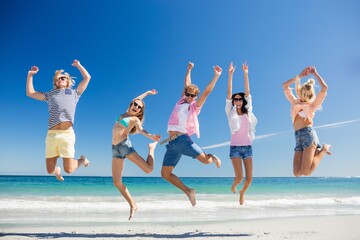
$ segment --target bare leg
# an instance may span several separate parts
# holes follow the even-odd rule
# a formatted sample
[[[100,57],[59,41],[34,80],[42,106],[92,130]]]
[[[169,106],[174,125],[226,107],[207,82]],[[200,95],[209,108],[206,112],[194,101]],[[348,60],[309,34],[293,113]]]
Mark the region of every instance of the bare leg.
[[[295,151],[293,161],[293,172],[294,176],[299,177],[301,176],[301,166],[302,156],[303,152],[301,151]]]
[[[236,189],[237,185],[238,185],[242,182],[243,178],[243,176],[242,163],[240,158],[231,158],[235,174],[235,177],[233,183],[231,187],[231,191],[234,193],[236,193]]]
[[[158,142],[154,142],[149,144],[148,145],[149,149],[148,156],[146,161],[139,155],[135,152],[128,155],[125,157],[127,158],[141,168],[144,172],[148,174],[152,172],[154,168],[154,151]]]
[[[244,158],[244,163],[245,169],[246,179],[244,183],[243,187],[240,191],[240,200],[239,198],[240,205],[243,205],[245,201],[244,199],[244,195],[246,191],[250,185],[252,181],[252,171],[253,167],[252,162],[252,158],[246,158],[245,160]]]
[[[310,170],[310,174],[314,171],[322,159],[325,155],[326,154],[331,155],[331,152],[329,150],[331,146],[332,145],[327,144],[323,144],[323,146],[321,150],[322,151],[318,151],[320,152],[314,156],[312,166],[311,164]]]
[[[221,160],[216,156],[212,154],[207,154],[203,153],[201,154],[197,157],[196,158],[196,159],[205,164],[209,164],[214,162],[217,167],[220,168],[221,164]]]
[[[64,171],[69,174],[75,171],[81,166],[87,167],[89,164],[90,163],[88,159],[83,155],[82,154],[78,160],[76,160],[72,158],[63,158]]]
[[[162,177],[166,180],[172,184],[176,187],[183,191],[188,197],[192,205],[193,206],[197,205],[196,204],[195,190],[187,187],[177,176],[172,173],[174,167],[170,166],[163,166],[161,172]]]
[[[124,159],[117,158],[113,158],[112,161],[112,171],[113,181],[114,185],[118,188],[119,192],[121,193],[128,203],[130,207],[129,221],[134,215],[136,210],[137,211],[138,210],[137,206],[135,202],[131,196],[127,188],[123,183],[122,181],[122,177],[124,165]]]
[[[54,158],[46,158],[46,164],[47,172],[50,174],[54,174],[56,178],[60,181],[64,181],[64,179],[61,175],[61,168],[56,166],[57,162],[57,157],[52,157]]]

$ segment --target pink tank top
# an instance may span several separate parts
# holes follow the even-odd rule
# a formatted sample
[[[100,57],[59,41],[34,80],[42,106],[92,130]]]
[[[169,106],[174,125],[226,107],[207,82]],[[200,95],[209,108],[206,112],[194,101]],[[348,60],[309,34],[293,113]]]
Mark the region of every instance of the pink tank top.
[[[250,124],[248,115],[246,114],[242,114],[244,115],[238,115],[239,121],[241,121],[241,125],[240,129],[235,132],[235,133],[231,135],[231,140],[230,145],[233,146],[245,146],[252,145],[252,142],[249,133]]]

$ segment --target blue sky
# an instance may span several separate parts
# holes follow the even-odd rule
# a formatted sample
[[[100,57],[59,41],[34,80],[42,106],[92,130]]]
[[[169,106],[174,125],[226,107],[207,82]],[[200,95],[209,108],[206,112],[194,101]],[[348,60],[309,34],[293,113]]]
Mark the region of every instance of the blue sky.
[[[241,64],[247,59],[254,112],[259,121],[257,127],[257,138],[253,144],[254,176],[292,176],[292,164],[294,141],[288,102],[282,92],[282,82],[296,75],[307,65],[315,65],[329,87],[328,95],[323,105],[323,110],[316,113],[315,124],[321,143],[333,144],[332,157],[325,157],[313,176],[360,176],[360,158],[358,153],[360,129],[359,91],[360,85],[360,1],[340,0],[331,1],[317,0],[291,1],[287,0],[223,1],[167,1],[163,0],[123,1],[43,1],[3,0],[0,4],[0,58],[2,91],[0,98],[1,123],[0,128],[0,174],[28,174],[45,175],[45,138],[47,130],[47,104],[27,97],[25,93],[26,74],[33,64],[41,69],[34,79],[35,90],[46,92],[52,88],[52,79],[54,71],[61,68],[81,80],[81,75],[71,64],[74,59],[80,60],[93,78],[79,102],[75,119],[76,145],[76,157],[84,153],[92,163],[88,169],[79,169],[74,175],[111,176],[111,130],[117,116],[125,111],[132,98],[154,87],[159,93],[144,99],[147,105],[144,129],[167,137],[166,128],[169,115],[182,90],[184,76],[188,61],[196,63],[192,75],[193,82],[203,90],[213,75],[212,65],[221,65],[223,72],[217,84],[205,104],[199,117],[201,138],[193,137],[196,143],[223,160],[222,168],[218,169],[213,165],[204,165],[188,157],[183,157],[174,171],[178,176],[234,176],[233,169],[228,155],[230,134],[224,110],[228,74],[227,69],[232,60],[237,67],[234,77],[234,91],[244,91]],[[160,176],[160,172],[165,146],[159,144],[155,152],[156,164],[154,173],[147,175],[129,161],[126,162],[124,176]],[[141,135],[130,136],[136,149],[141,155],[146,156],[149,140]]]

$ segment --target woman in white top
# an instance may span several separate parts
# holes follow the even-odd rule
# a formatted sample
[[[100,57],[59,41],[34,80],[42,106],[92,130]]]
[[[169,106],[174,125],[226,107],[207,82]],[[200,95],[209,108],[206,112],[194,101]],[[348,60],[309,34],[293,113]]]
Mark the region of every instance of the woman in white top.
[[[243,181],[243,175],[242,162],[244,163],[246,178],[243,187],[240,191],[240,200],[239,198],[240,205],[244,205],[244,195],[252,181],[252,141],[255,136],[255,128],[257,120],[252,111],[252,103],[251,99],[248,75],[248,66],[246,62],[242,66],[244,74],[245,93],[241,92],[232,94],[232,79],[235,68],[231,62],[228,72],[229,73],[226,106],[225,108],[231,133],[230,150],[230,155],[235,173],[235,177],[231,189],[232,193],[236,193],[236,187]]]

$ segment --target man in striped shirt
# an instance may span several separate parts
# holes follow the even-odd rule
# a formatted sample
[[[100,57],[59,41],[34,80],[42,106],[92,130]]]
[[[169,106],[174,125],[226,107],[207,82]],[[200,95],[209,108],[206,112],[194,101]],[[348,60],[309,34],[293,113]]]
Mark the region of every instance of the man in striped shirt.
[[[80,72],[83,78],[83,79],[78,85],[76,89],[71,89],[75,82],[70,75],[62,70],[57,70],[53,78],[53,88],[51,91],[44,93],[36,91],[33,85],[33,76],[39,71],[39,67],[33,66],[28,73],[26,87],[26,95],[37,100],[48,102],[49,117],[48,122],[48,130],[46,140],[46,162],[47,172],[50,174],[55,174],[56,178],[60,181],[64,180],[61,174],[61,168],[57,166],[57,158],[62,156],[64,171],[67,173],[71,173],[78,169],[82,165],[86,167],[89,165],[89,161],[83,155],[77,160],[74,159],[75,151],[75,134],[73,128],[75,112],[77,103],[81,95],[86,89],[90,81],[91,77],[87,70],[82,66],[78,60],[74,60],[72,66],[76,67]]]

